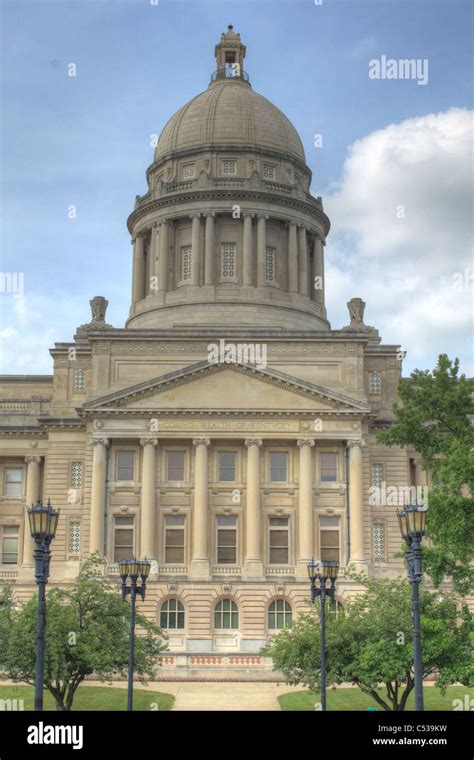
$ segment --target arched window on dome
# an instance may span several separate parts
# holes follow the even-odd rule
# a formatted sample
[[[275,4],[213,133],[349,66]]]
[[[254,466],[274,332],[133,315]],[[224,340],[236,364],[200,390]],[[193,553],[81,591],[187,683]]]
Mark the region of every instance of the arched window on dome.
[[[284,599],[275,599],[270,605],[268,609],[267,623],[269,630],[280,630],[284,628],[291,627],[292,623],[292,609],[290,603]]]
[[[164,601],[160,610],[160,627],[164,629],[184,629],[185,625],[185,613],[183,604],[177,599],[172,598]]]

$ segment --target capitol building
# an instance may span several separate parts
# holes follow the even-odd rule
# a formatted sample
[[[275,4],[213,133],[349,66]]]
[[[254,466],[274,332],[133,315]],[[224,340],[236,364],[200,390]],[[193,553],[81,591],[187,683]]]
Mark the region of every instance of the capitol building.
[[[399,346],[383,344],[377,330],[364,322],[364,302],[359,296],[349,300],[347,326],[333,330],[325,306],[324,248],[331,228],[321,198],[310,195],[311,176],[301,139],[289,119],[265,97],[255,92],[245,68],[246,47],[230,25],[214,49],[216,61],[207,89],[185,104],[164,126],[146,176],[146,193],[137,196],[128,223],[133,249],[131,304],[124,328],[107,324],[105,296],[91,298],[92,319],[78,327],[73,339],[53,345],[53,376],[0,376],[0,585],[11,584],[17,597],[26,600],[35,590],[32,541],[25,518],[25,505],[48,499],[62,512],[52,552],[50,587],[74,582],[83,561],[96,550],[106,557],[105,574],[118,582],[118,560],[136,555],[153,560],[146,598],[139,609],[167,630],[169,641],[162,672],[173,677],[271,677],[271,662],[259,653],[269,638],[307,609],[309,601],[308,559],[336,559],[342,566],[336,592],[340,604],[363,588],[343,572],[349,563],[375,577],[404,574],[395,506],[370,503],[371,487],[424,485],[427,479],[414,452],[377,443],[376,434],[390,423],[401,370]]]

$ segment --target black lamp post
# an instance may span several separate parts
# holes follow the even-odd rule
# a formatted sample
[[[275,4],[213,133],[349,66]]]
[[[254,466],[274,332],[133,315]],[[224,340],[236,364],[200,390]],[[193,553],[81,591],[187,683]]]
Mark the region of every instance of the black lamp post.
[[[37,503],[27,510],[31,535],[35,542],[34,560],[35,564],[35,577],[38,588],[38,603],[36,657],[34,711],[43,711],[43,693],[45,642],[46,608],[45,590],[49,575],[50,557],[50,543],[54,539],[59,517],[59,511],[53,510],[49,499],[46,508],[38,498]]]
[[[401,534],[408,548],[407,554],[408,574],[412,589],[412,618],[414,654],[415,700],[415,710],[424,711],[423,690],[423,672],[421,638],[420,610],[419,597],[419,586],[422,576],[422,557],[421,542],[425,532],[426,516],[426,508],[417,504],[406,506],[401,510],[396,510]]]
[[[119,570],[122,584],[121,589],[123,600],[129,593],[131,598],[130,629],[130,642],[128,672],[128,687],[127,708],[128,712],[133,710],[133,683],[134,661],[135,614],[136,600],[137,593],[144,601],[146,587],[146,583],[150,570],[151,563],[146,559],[142,560],[132,559],[119,561]],[[141,586],[137,586],[137,581],[140,576],[142,581]],[[128,575],[130,578],[130,584],[128,587],[126,583]]]
[[[326,608],[326,596],[329,596],[333,605],[335,604],[335,587],[339,566],[338,561],[322,560],[318,562],[311,560],[307,565],[309,578],[311,583],[311,599],[314,604],[317,597],[321,597],[321,610],[320,614],[321,632],[321,658],[320,662],[321,678],[321,700],[322,710],[326,712]],[[327,589],[326,584],[329,579],[331,586]],[[319,587],[315,584],[318,579]]]

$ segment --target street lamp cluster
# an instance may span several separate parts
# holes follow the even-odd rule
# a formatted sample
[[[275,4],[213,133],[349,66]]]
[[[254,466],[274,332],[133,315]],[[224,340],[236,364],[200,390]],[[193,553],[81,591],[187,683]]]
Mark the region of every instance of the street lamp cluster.
[[[338,562],[334,561],[326,560],[317,561],[311,560],[307,565],[311,586],[311,599],[313,604],[318,596],[321,600],[320,607],[320,615],[321,635],[320,646],[321,650],[320,661],[321,683],[321,709],[326,712],[326,598],[329,597],[333,606],[335,606],[335,586],[338,574],[339,566]],[[329,588],[325,588],[328,581],[330,582]]]

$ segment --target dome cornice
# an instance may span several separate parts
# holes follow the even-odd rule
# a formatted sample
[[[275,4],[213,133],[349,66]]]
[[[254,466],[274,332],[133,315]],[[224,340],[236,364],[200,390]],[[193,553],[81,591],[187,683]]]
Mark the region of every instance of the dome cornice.
[[[204,205],[210,201],[227,201],[226,210],[238,200],[250,201],[253,205],[272,203],[285,209],[296,211],[312,216],[323,228],[325,236],[329,233],[330,221],[315,199],[311,201],[306,201],[293,197],[286,197],[266,191],[234,188],[227,190],[217,188],[215,189],[204,189],[173,194],[146,202],[135,209],[128,218],[127,223],[128,229],[131,235],[134,227],[140,220],[151,212],[164,210],[175,205],[182,204],[182,208],[177,216],[181,215],[185,216],[188,212],[187,204],[201,202],[206,210],[218,210],[214,208],[210,209]]]

